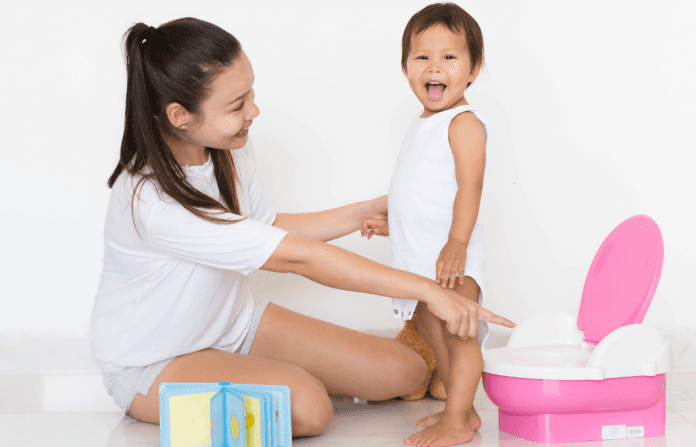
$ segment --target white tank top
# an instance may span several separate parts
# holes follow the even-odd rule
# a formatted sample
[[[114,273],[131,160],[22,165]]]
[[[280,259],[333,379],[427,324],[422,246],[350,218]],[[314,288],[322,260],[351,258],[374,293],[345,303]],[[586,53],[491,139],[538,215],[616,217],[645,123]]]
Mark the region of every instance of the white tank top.
[[[482,114],[468,105],[440,112],[428,118],[417,118],[405,137],[390,186],[388,201],[388,215],[391,247],[393,255],[393,267],[435,279],[435,262],[447,241],[453,218],[454,199],[458,190],[453,153],[449,144],[448,131],[450,123],[455,116],[464,112],[473,112],[488,131],[486,121]],[[473,267],[483,263],[482,228],[477,219],[471,236],[467,252],[467,266],[471,263]]]
[[[388,199],[388,217],[391,247],[393,256],[392,267],[411,272],[435,280],[437,259],[448,238],[453,219],[454,200],[458,189],[454,158],[449,142],[448,129],[453,118],[462,112],[472,112],[481,122],[488,134],[486,118],[469,104],[440,112],[427,118],[416,118],[405,137],[391,182]],[[482,226],[477,218],[467,249],[465,275],[473,278],[480,287],[479,305],[483,306],[485,293],[483,234]],[[410,320],[416,307],[417,300],[394,299],[394,318]],[[479,320],[479,343],[483,344],[489,332],[486,322]]]

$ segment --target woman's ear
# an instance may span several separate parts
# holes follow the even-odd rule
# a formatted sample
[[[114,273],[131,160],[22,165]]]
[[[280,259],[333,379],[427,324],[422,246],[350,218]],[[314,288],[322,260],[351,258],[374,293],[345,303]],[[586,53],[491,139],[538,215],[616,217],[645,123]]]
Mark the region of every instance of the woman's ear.
[[[175,128],[180,128],[191,120],[190,114],[184,107],[177,103],[169,103],[165,108],[165,113],[170,124]]]

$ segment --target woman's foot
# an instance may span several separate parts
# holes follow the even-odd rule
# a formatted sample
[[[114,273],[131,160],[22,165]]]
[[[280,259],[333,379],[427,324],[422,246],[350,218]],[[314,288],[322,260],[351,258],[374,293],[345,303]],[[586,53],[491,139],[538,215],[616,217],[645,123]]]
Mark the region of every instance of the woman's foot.
[[[417,425],[427,427],[429,427],[437,423],[441,419],[444,412],[440,412],[433,414],[417,420]],[[467,422],[471,425],[472,429],[476,431],[480,428],[482,423],[480,418],[473,406],[467,413]]]
[[[468,421],[461,421],[451,420],[443,416],[439,421],[419,432],[412,435],[403,441],[406,445],[419,446],[442,447],[452,446],[468,442],[472,440],[474,436],[474,430]]]

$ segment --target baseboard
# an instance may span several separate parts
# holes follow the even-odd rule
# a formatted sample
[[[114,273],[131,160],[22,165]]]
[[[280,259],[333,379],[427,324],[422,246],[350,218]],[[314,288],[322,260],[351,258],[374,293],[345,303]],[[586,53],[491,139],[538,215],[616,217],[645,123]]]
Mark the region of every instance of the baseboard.
[[[59,333],[34,336],[27,334],[9,333],[0,331],[0,374],[91,374],[99,371],[91,355],[88,338],[67,336]],[[674,367],[674,371],[696,371],[696,327],[660,327],[669,339],[672,347]],[[490,335],[484,347],[490,349],[505,346],[514,330],[489,323]],[[394,338],[399,329],[370,328],[358,330],[375,335]]]

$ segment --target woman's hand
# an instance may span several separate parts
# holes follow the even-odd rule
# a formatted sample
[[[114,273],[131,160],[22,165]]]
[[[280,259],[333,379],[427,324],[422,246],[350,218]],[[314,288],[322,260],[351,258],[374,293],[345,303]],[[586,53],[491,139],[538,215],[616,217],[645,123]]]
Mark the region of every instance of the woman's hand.
[[[456,277],[459,276],[460,284],[463,284],[464,274],[466,262],[467,248],[468,244],[464,242],[449,239],[441,251],[436,264],[436,282],[441,284],[443,288],[448,286],[448,281],[450,289],[454,287],[456,281]]]
[[[414,299],[424,302],[433,314],[445,322],[449,331],[462,337],[476,336],[478,332],[478,319],[509,327],[515,327],[514,323],[479,306],[474,302],[450,289],[443,288],[428,278],[380,264],[330,244],[310,240],[300,239],[287,235],[280,242],[273,253],[260,269],[282,273],[295,273],[326,286],[339,289],[403,299]]]
[[[389,229],[388,220],[384,218],[378,218],[381,216],[376,216],[376,218],[367,219],[363,223],[361,227],[361,236],[367,236],[367,239],[369,239],[374,235],[385,236],[389,236]]]
[[[449,332],[462,338],[475,337],[478,335],[478,321],[481,320],[511,328],[516,326],[516,324],[483,308],[471,300],[450,289],[444,289],[435,285],[428,291],[430,292],[426,302],[429,311],[441,320],[446,322],[446,326]]]

